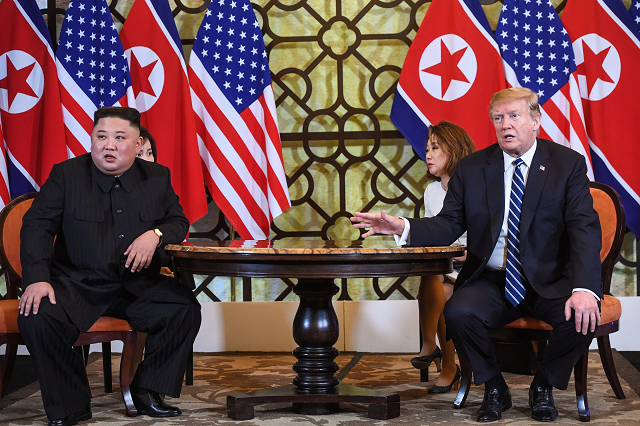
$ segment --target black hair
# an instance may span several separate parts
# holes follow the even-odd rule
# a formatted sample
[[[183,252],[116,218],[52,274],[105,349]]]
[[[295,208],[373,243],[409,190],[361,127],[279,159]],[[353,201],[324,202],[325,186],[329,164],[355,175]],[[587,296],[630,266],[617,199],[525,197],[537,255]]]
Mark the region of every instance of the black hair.
[[[109,117],[114,118],[119,118],[130,122],[131,126],[139,130],[140,128],[140,113],[136,109],[127,107],[104,107],[96,110],[94,114],[94,129],[100,119]]]
[[[143,139],[143,146],[147,140],[150,144],[152,152],[154,158],[154,162],[157,162],[157,152],[156,143],[154,138],[146,127],[145,127],[141,125],[139,126],[140,130],[140,135]]]

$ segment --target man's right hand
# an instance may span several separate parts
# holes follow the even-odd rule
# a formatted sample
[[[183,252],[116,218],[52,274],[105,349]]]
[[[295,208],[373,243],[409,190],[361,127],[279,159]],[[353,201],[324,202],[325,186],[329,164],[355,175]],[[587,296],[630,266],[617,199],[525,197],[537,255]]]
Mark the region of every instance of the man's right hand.
[[[19,303],[19,311],[21,315],[28,316],[32,310],[34,315],[38,313],[40,302],[43,297],[48,297],[51,304],[56,304],[54,291],[51,285],[47,282],[36,282],[28,286],[22,296]]]
[[[404,220],[386,214],[386,211],[382,210],[381,214],[355,212],[355,216],[350,218],[354,228],[372,228],[361,236],[364,238],[375,234],[402,235],[404,228]]]

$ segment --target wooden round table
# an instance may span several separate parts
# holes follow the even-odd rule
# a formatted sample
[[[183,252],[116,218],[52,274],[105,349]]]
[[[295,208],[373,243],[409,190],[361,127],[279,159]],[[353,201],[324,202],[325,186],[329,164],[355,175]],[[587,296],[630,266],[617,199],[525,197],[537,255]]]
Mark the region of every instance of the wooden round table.
[[[179,245],[168,245],[164,248],[173,258],[177,277],[183,278],[192,274],[204,274],[222,276],[276,278],[298,278],[294,291],[301,299],[293,323],[293,338],[299,346],[292,352],[298,361],[292,367],[297,374],[291,385],[243,394],[230,395],[227,399],[227,415],[234,420],[246,420],[254,417],[253,404],[292,402],[295,412],[312,415],[337,412],[339,402],[369,403],[368,416],[375,419],[389,419],[399,416],[400,399],[398,394],[365,389],[340,382],[334,375],[339,367],[334,361],[339,351],[333,347],[339,336],[339,323],[331,299],[339,290],[333,280],[337,278],[402,277],[448,273],[452,271],[453,257],[463,256],[464,247],[397,247],[391,237],[371,237],[365,240],[319,240],[285,239],[281,240],[189,241]]]

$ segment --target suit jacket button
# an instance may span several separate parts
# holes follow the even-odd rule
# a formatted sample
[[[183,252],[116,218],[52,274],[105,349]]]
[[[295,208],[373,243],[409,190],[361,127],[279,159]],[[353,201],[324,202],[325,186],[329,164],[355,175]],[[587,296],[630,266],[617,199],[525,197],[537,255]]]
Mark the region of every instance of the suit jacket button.
[[[115,212],[119,214],[123,212],[121,211],[123,210],[119,209]]]
[[[124,234],[120,234],[119,237],[120,238],[122,238],[120,239],[124,238]]]

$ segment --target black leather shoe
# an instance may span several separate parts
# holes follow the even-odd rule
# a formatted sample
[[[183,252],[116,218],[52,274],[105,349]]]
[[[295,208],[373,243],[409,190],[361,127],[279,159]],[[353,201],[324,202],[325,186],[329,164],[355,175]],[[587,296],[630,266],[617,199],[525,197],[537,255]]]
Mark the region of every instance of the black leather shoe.
[[[534,388],[530,387],[529,392],[529,405],[532,409],[532,419],[537,421],[548,422],[554,421],[558,417],[558,412],[555,407],[552,392],[552,386],[547,387],[538,387]]]
[[[139,414],[146,415],[157,418],[172,417],[178,416],[182,414],[181,410],[179,408],[167,405],[157,392],[150,392],[145,394],[140,394],[132,393],[133,402]]]
[[[461,374],[460,367],[456,365],[457,369],[456,373],[451,383],[447,386],[439,386],[435,384],[428,389],[428,394],[437,394],[446,393],[450,392],[453,386],[460,380],[461,376]]]
[[[88,420],[92,418],[92,414],[89,403],[86,406],[82,407],[74,413],[66,417],[61,419],[51,420],[48,423],[49,426],[71,426],[75,425],[80,421]]]
[[[502,417],[502,413],[512,407],[512,401],[510,391],[508,388],[502,393],[496,388],[489,388],[485,387],[484,398],[481,406],[477,412],[477,422],[490,422],[500,420]]]
[[[442,353],[439,347],[436,346],[434,352],[429,355],[425,356],[421,356],[415,357],[411,359],[411,364],[417,369],[421,370],[429,367],[432,362],[436,361],[437,370],[441,372],[441,365]]]

